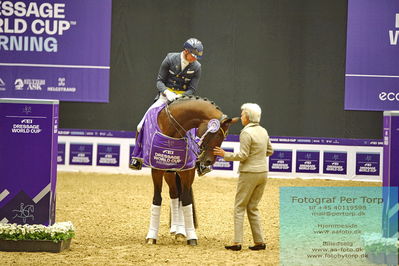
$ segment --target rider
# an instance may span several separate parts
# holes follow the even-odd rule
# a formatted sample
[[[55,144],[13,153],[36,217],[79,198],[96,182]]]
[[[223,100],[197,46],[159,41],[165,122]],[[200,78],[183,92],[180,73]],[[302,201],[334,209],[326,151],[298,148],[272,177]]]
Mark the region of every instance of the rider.
[[[161,64],[158,75],[156,85],[158,92],[154,102],[147,111],[141,120],[137,127],[137,132],[140,132],[144,122],[146,114],[153,108],[158,107],[165,103],[170,102],[174,100],[181,95],[191,95],[195,93],[201,76],[201,64],[197,61],[203,56],[203,45],[197,38],[190,38],[184,43],[182,52],[168,53],[167,55]],[[142,162],[140,158],[132,158],[129,167],[135,170],[140,170],[142,166]]]

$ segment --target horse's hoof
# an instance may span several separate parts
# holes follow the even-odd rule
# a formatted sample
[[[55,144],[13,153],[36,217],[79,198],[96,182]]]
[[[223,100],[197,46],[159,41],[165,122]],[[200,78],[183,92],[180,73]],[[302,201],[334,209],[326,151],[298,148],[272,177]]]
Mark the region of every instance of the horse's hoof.
[[[176,232],[170,232],[171,237],[172,236],[175,236],[176,234]]]
[[[176,233],[178,234],[175,234],[175,239],[179,241],[184,241],[186,238],[186,236],[180,233]]]
[[[146,244],[153,245],[157,244],[156,243],[156,239],[148,238],[146,240]]]
[[[197,239],[189,239],[191,240],[187,240],[187,245],[196,246],[197,244]]]

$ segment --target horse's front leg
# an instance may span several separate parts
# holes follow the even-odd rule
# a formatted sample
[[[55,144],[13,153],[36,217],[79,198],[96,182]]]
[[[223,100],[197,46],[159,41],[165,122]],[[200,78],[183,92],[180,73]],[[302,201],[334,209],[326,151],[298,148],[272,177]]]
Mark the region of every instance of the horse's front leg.
[[[158,237],[158,233],[160,221],[160,213],[162,201],[162,195],[161,197],[162,188],[162,184],[164,171],[159,170],[155,169],[152,169],[152,177],[154,189],[153,202],[151,208],[151,214],[149,230],[146,237],[146,243],[149,244],[156,244],[156,241]]]
[[[181,183],[179,175],[175,172],[166,172],[164,176],[165,180],[169,187],[169,194],[171,199],[170,204],[171,214],[170,233],[175,235],[177,239],[180,236],[184,237],[186,236],[182,206],[182,202],[179,197],[181,193]]]
[[[175,234],[177,230],[178,225],[177,223],[178,219],[179,199],[179,192],[176,181],[176,172],[165,172],[164,176],[165,180],[168,185],[169,189],[169,195],[171,200],[170,203],[171,215],[170,228],[170,232],[171,234]]]
[[[197,239],[198,239],[194,225],[192,198],[191,195],[191,187],[194,180],[195,173],[195,169],[179,172],[181,178],[182,190],[182,196],[181,194],[182,201],[185,227],[187,239],[187,244],[192,245],[197,245]]]

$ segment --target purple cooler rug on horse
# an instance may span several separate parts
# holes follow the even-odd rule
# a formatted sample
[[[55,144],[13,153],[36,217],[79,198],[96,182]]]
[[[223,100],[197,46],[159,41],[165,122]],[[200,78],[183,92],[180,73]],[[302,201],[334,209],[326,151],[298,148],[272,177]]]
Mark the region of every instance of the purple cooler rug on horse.
[[[161,133],[157,121],[158,115],[166,105],[164,105],[149,110],[147,114],[142,128],[136,140],[136,144],[132,156],[143,160],[143,164],[152,168],[164,170],[172,170],[176,171],[181,170],[187,170],[195,168],[196,156],[199,150],[198,146],[195,141],[196,136],[195,133],[196,129],[189,130],[184,138],[172,138]]]

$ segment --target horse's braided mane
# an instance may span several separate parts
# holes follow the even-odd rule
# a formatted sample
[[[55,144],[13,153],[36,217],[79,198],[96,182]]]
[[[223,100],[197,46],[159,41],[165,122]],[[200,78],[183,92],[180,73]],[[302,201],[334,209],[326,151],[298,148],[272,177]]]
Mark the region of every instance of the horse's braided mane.
[[[184,101],[191,100],[200,100],[208,102],[215,106],[216,109],[221,111],[220,107],[215,104],[216,103],[206,98],[200,97],[201,96],[189,95],[182,95],[182,96],[177,98],[173,101],[168,104],[170,104]]]

